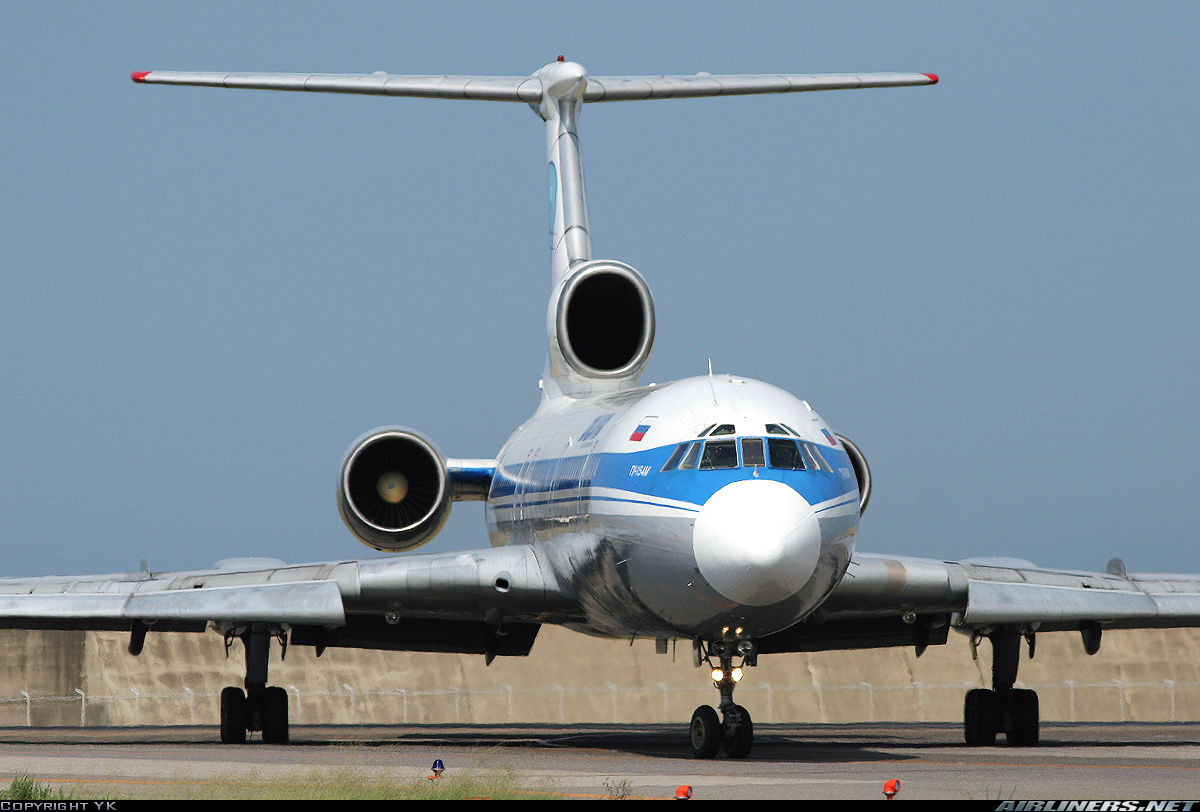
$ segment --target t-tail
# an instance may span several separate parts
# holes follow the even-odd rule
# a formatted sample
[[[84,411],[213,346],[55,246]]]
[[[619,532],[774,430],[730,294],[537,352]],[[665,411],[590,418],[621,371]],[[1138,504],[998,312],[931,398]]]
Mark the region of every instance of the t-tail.
[[[578,130],[579,116],[583,103],[925,85],[937,83],[937,75],[922,73],[817,74],[785,75],[780,74],[590,77],[582,65],[559,58],[529,76],[400,76],[383,73],[342,75],[274,73],[225,73],[150,71],[133,73],[132,80],[142,83],[522,102],[530,105],[545,122],[552,249],[552,290],[547,319],[549,349],[542,387],[545,400],[601,394],[635,387],[653,349],[655,322],[653,299],[644,278],[633,268],[621,262],[593,259]]]

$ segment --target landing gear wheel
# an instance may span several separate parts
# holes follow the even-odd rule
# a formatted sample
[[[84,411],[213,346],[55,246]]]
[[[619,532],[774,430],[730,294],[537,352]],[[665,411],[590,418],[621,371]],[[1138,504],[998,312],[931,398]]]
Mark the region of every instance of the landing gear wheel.
[[[726,717],[726,726],[722,740],[722,745],[727,756],[740,759],[749,756],[753,743],[753,726],[751,718],[747,710],[739,705],[735,705]]]
[[[723,736],[723,728],[717,713],[711,706],[703,705],[696,709],[693,714],[689,730],[691,747],[695,757],[699,759],[710,759],[715,757],[721,745]]]
[[[288,697],[286,691],[282,687],[272,686],[264,689],[261,699],[262,739],[264,743],[277,744],[287,743],[289,734],[288,715]]]
[[[221,742],[227,744],[240,744],[246,742],[247,728],[247,704],[246,695],[241,688],[231,686],[223,689],[220,695],[220,734]]]
[[[1013,689],[1011,693],[1011,703],[1010,707],[1011,727],[1007,734],[1008,743],[1013,746],[1036,746],[1039,738],[1039,704],[1036,692],[1029,689]]]
[[[966,695],[964,707],[964,727],[965,741],[968,746],[990,746],[995,744],[995,739],[1000,727],[1000,720],[998,696],[995,691],[988,689],[971,689]]]

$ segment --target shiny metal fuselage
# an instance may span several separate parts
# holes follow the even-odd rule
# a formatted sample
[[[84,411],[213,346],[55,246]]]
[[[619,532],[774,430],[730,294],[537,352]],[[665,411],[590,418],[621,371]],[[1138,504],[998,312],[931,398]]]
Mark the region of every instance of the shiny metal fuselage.
[[[492,545],[531,544],[546,577],[577,600],[587,618],[578,630],[606,636],[716,638],[740,629],[739,635],[758,636],[788,627],[813,611],[837,584],[851,559],[859,520],[858,486],[847,453],[808,404],[764,383],[717,374],[590,397],[550,399],[512,435],[499,454],[486,510]],[[676,448],[715,424],[735,426],[733,438],[769,438],[767,424],[785,425],[799,438],[818,447],[828,466],[794,470],[762,465],[712,469],[661,470]],[[794,505],[778,520],[762,518],[782,502]],[[808,536],[791,528],[806,523]],[[785,538],[781,546],[767,538]]]

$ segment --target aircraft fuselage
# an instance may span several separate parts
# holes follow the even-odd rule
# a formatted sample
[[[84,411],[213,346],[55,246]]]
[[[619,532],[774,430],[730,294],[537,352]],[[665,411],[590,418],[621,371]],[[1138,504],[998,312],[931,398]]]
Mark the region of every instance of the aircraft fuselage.
[[[841,579],[852,554],[860,515],[858,484],[845,446],[806,403],[771,385],[726,374],[638,387],[595,397],[550,399],[514,433],[499,454],[485,512],[493,545],[532,544],[545,571],[577,598],[588,619],[580,631],[613,636],[719,638],[723,635],[759,636],[786,628],[813,611]]]

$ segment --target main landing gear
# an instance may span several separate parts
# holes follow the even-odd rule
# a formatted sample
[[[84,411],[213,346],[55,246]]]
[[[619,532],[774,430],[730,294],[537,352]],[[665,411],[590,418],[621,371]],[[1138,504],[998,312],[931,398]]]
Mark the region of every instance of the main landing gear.
[[[755,665],[756,650],[752,639],[736,640],[715,640],[707,644],[701,640],[694,641],[695,665],[706,663],[711,669],[711,678],[720,692],[719,717],[717,711],[706,705],[698,707],[692,717],[688,735],[695,758],[712,759],[722,748],[730,758],[744,758],[749,755],[753,742],[753,724],[748,710],[732,701],[733,689],[742,676],[743,668]],[[742,662],[737,666],[733,665],[734,656],[741,656]],[[712,657],[719,659],[719,666],[712,666]]]
[[[1035,746],[1039,738],[1039,707],[1037,694],[1032,690],[1015,688],[1022,634],[1020,628],[998,627],[985,634],[978,631],[972,633],[971,643],[974,656],[979,637],[986,636],[992,643],[992,689],[972,689],[966,695],[964,709],[964,731],[966,744],[971,746],[994,745],[998,733],[1005,733],[1008,743],[1013,746]],[[1031,658],[1034,651],[1034,631],[1025,631],[1024,636],[1028,643]]]
[[[248,732],[261,731],[263,743],[278,744],[286,743],[289,737],[288,698],[286,691],[280,687],[266,685],[270,644],[273,636],[278,638],[286,654],[287,631],[253,623],[250,627],[226,632],[226,655],[237,636],[242,639],[246,654],[246,667],[245,690],[235,686],[225,687],[220,694],[220,735],[222,743],[230,744],[245,743]]]

